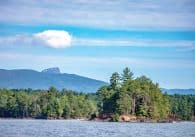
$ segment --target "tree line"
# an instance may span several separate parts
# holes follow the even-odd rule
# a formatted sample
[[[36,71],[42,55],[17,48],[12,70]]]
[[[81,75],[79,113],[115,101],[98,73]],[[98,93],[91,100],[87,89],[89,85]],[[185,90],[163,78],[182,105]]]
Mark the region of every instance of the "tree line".
[[[102,114],[106,114],[111,116],[112,121],[118,121],[120,115],[133,115],[140,119],[157,119],[157,120],[170,118],[176,120],[194,120],[195,114],[195,95],[169,95],[165,93],[163,94],[160,89],[158,84],[153,82],[152,80],[145,76],[135,77],[133,73],[129,68],[125,68],[121,74],[114,72],[110,78],[110,84],[100,87],[96,93],[81,93],[69,90],[64,89],[60,91],[53,87],[52,87],[47,90],[18,89],[0,89],[0,117],[28,118],[66,118],[64,119],[73,118],[92,118],[97,117]]]
[[[170,95],[169,97],[170,103],[170,107],[171,115],[170,115],[173,119],[190,120],[195,120],[195,95],[180,95],[176,94],[174,95]]]
[[[59,92],[58,90],[53,87],[52,87],[48,90],[33,90],[29,89],[23,90],[15,90],[1,89],[0,92],[0,117],[4,117],[25,118],[88,118],[93,114],[96,112],[97,108],[95,103],[91,98],[90,100],[90,95],[79,93],[69,90],[65,90],[65,89]]]

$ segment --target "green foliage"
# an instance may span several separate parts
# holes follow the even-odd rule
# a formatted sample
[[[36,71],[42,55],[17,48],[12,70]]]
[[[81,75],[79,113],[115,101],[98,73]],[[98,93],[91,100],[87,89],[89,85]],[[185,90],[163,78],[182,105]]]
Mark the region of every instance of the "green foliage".
[[[110,85],[111,89],[116,90],[119,88],[119,84],[120,78],[119,73],[115,72],[114,72],[111,77],[110,80]]]
[[[122,91],[118,92],[118,99],[116,101],[116,112],[119,114],[130,114],[131,110],[132,99],[131,98],[129,94],[127,94],[129,93],[125,91]]]
[[[131,71],[127,66],[123,71],[123,73],[121,79],[123,82],[124,84],[127,80],[128,81],[133,79],[133,75],[134,75],[132,71],[131,73]]]
[[[111,113],[114,115],[119,114],[117,115],[128,114],[135,115],[139,116],[146,117],[153,119],[163,119],[168,117],[169,113],[169,102],[168,98],[161,93],[160,89],[157,84],[153,83],[150,79],[145,76],[142,76],[134,79],[133,76],[133,72],[131,72],[129,68],[124,68],[123,73],[120,78],[117,72],[116,72],[112,74],[110,81],[110,86],[105,86],[100,88],[98,92],[100,97],[101,96],[102,96],[103,108],[102,113]],[[121,86],[116,86],[116,85],[120,85]],[[121,81],[118,80],[121,79]]]
[[[51,87],[48,91],[40,90],[12,90],[0,89],[0,117],[10,117],[23,118],[27,117],[40,118],[58,118],[62,117],[67,118],[76,118],[91,117],[92,114],[96,114],[97,112],[97,106],[95,101],[90,99],[87,99],[87,95],[86,94],[78,93],[72,91],[64,90],[62,92],[58,92],[54,87]]]
[[[171,103],[171,112],[173,113],[171,113],[176,119],[187,120],[194,120],[195,114],[195,95],[179,95],[175,94],[177,95],[171,95],[169,99]]]
[[[112,119],[110,119],[114,122],[118,122],[119,120],[119,114],[117,113],[112,115]]]

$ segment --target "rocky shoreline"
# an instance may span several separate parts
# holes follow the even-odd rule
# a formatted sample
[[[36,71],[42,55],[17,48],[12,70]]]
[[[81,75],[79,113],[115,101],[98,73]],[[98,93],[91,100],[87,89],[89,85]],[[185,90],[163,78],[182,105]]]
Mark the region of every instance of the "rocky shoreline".
[[[123,122],[138,123],[171,123],[184,122],[183,120],[177,119],[173,119],[169,118],[165,119],[152,119],[144,117],[137,117],[134,115],[121,115],[116,117],[116,116],[111,115],[107,115],[103,114],[105,115],[101,115],[97,117],[90,119],[88,120],[91,121],[106,122]],[[195,121],[189,121],[191,122],[195,122]],[[114,117],[116,118],[113,118]]]

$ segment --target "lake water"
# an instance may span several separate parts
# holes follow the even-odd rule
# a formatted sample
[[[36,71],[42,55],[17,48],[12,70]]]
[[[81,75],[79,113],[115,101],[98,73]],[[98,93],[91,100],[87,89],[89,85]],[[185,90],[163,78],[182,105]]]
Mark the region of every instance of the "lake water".
[[[0,120],[0,137],[195,137],[195,123],[190,122],[172,123],[126,123],[104,122],[92,122],[88,121],[68,120],[8,120],[2,119],[4,120]]]

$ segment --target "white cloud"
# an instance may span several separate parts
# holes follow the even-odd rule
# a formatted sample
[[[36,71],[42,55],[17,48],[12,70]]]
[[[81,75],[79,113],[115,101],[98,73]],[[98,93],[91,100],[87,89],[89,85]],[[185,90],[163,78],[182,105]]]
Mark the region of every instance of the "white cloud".
[[[69,33],[65,31],[55,30],[49,30],[45,31],[42,32],[38,33],[37,33],[33,35],[35,39],[39,41],[45,45],[53,48],[65,48],[70,46],[71,44],[71,37]]]
[[[47,30],[42,32],[31,34],[33,35],[22,35],[10,36],[6,36],[0,37],[0,45],[3,46],[45,46],[53,48],[65,48],[70,46],[72,41],[72,37],[71,36],[67,31],[59,30]]]

